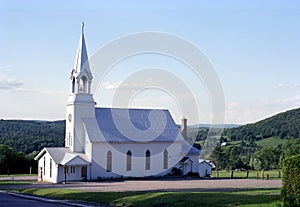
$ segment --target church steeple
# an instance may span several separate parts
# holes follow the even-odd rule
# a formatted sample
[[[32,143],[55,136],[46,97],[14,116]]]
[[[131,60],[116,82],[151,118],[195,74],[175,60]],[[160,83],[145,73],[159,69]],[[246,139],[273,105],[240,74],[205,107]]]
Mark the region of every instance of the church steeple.
[[[92,74],[90,70],[87,52],[85,40],[84,35],[84,22],[82,22],[81,33],[77,51],[74,67],[71,73],[72,87],[72,93],[78,94],[79,93],[91,93],[91,82],[93,78]]]
[[[91,85],[93,77],[90,69],[89,64],[86,46],[84,35],[84,24],[82,23],[81,33],[76,56],[75,63],[74,67],[71,73],[72,88],[71,95],[70,93],[66,105],[66,128],[65,147],[69,148],[74,152],[85,152],[85,142],[86,144],[84,129],[82,122],[84,118],[95,118],[95,102],[92,95],[91,90]]]

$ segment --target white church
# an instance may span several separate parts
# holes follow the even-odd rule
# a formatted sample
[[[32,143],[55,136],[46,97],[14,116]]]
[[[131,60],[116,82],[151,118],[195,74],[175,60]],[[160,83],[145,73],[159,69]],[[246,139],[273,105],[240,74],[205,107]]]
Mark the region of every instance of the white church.
[[[58,183],[70,181],[79,181],[96,180],[101,178],[130,177],[162,176],[168,174],[175,167],[180,168],[185,176],[190,172],[199,173],[199,157],[200,151],[188,144],[184,138],[187,133],[187,119],[182,119],[181,129],[176,125],[169,111],[164,109],[142,109],[120,108],[107,108],[97,107],[92,95],[91,86],[93,76],[89,66],[85,40],[82,25],[82,31],[80,37],[74,68],[71,74],[71,82],[72,87],[71,92],[66,103],[66,122],[65,147],[56,148],[46,147],[34,158],[38,161],[38,180],[46,182]]]

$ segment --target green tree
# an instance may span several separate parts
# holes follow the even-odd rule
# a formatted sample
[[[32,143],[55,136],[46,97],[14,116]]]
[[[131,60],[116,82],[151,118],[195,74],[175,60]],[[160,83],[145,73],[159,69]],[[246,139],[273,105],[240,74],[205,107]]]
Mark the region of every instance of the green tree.
[[[280,155],[280,151],[278,148],[266,146],[259,150],[254,153],[254,162],[253,164],[255,169],[258,170],[264,169],[265,170],[275,169],[278,168],[279,159]]]
[[[222,146],[217,146],[214,150],[212,154],[210,155],[209,159],[215,164],[217,173],[217,178],[218,176],[218,171],[219,169],[223,169],[225,164],[224,165],[225,161],[225,156],[224,156],[225,154],[222,148],[220,147]]]
[[[36,153],[37,152],[29,154],[31,155],[25,156],[25,154],[21,152],[16,152],[10,147],[6,145],[0,145],[0,174],[12,174],[29,173],[29,167],[32,167],[33,171],[31,172],[36,173],[37,169],[37,165],[33,158]]]
[[[229,169],[233,170],[231,169],[241,168],[243,164],[242,163],[240,156],[240,151],[238,147],[239,146],[233,146],[229,148]]]
[[[289,138],[291,139],[288,139],[283,143],[281,156],[280,157],[280,163],[282,166],[283,161],[287,158],[295,155],[300,154],[300,138],[296,139],[295,139]]]
[[[0,173],[3,174],[9,173],[9,168],[11,167],[10,164],[12,160],[13,155],[13,151],[12,148],[6,145],[0,145],[0,164],[1,168],[0,169]]]

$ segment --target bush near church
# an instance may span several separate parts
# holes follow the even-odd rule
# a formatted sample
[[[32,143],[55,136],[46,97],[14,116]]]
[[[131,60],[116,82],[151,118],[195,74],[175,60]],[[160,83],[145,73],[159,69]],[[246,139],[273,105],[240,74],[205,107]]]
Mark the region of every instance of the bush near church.
[[[284,202],[284,206],[300,206],[300,154],[286,159],[283,164],[283,176],[282,181],[283,185],[281,193],[281,196]]]

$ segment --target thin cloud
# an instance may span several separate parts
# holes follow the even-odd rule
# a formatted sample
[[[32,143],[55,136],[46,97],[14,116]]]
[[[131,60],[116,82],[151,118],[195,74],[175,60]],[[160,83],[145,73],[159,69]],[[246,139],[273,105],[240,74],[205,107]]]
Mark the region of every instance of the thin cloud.
[[[240,107],[240,103],[238,102],[231,102],[228,106],[228,110],[233,110],[237,108],[239,105]]]
[[[102,87],[107,90],[126,90],[128,91],[133,90],[137,90],[145,87],[146,86],[148,85],[144,83],[146,82],[134,83],[124,83],[120,84],[119,82],[108,82],[103,84],[102,83]]]
[[[277,89],[293,89],[300,88],[300,84],[297,84],[293,83],[295,84],[287,83],[280,83],[276,85],[272,88]]]
[[[0,90],[11,90],[20,89],[24,84],[24,83],[19,81],[15,79],[7,79],[5,80],[0,80]]]
[[[4,74],[2,73],[6,73],[10,72],[12,66],[10,65],[0,65],[0,71],[2,76]]]

